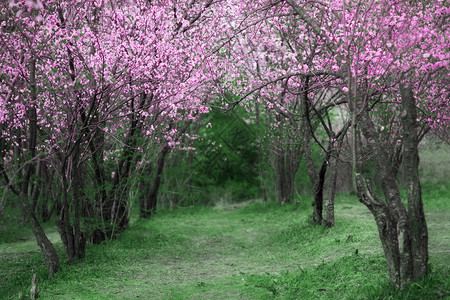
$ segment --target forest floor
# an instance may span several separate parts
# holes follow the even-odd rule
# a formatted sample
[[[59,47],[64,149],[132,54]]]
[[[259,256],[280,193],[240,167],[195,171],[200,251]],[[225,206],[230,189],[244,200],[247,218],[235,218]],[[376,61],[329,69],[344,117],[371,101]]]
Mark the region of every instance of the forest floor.
[[[116,240],[99,245],[88,245],[86,259],[69,265],[62,263],[62,270],[51,278],[47,278],[42,256],[31,236],[22,236],[15,242],[0,240],[0,298],[7,299],[29,298],[30,281],[33,273],[38,273],[40,299],[286,299],[432,299],[449,297],[450,251],[450,203],[448,187],[436,185],[424,188],[424,200],[429,232],[430,261],[432,269],[431,275],[419,282],[412,284],[407,292],[397,293],[389,284],[383,255],[375,223],[368,210],[353,197],[341,195],[336,200],[336,227],[327,229],[312,225],[309,219],[311,198],[307,197],[300,199],[298,203],[281,207],[275,202],[262,203],[255,201],[237,205],[223,203],[214,207],[193,207],[162,211],[150,220],[133,219],[130,228]],[[59,241],[56,231],[51,228],[47,230],[52,240]],[[62,259],[64,254],[61,243],[57,241],[56,245]]]

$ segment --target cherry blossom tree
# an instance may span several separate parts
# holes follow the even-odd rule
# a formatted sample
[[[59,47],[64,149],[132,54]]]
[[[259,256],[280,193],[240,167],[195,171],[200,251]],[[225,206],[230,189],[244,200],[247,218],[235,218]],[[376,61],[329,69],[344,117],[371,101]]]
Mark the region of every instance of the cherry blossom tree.
[[[168,1],[155,3],[142,1],[17,1],[2,4],[0,16],[2,29],[0,39],[2,47],[0,54],[2,85],[0,120],[2,129],[2,174],[11,190],[23,195],[24,212],[37,222],[25,196],[28,190],[36,159],[43,159],[56,170],[62,193],[62,209],[58,227],[65,248],[68,262],[83,257],[87,235],[82,231],[81,217],[99,217],[107,227],[99,228],[100,239],[110,237],[127,226],[127,196],[130,185],[126,181],[138,163],[135,153],[143,151],[141,140],[160,141],[167,145],[162,149],[170,149],[175,143],[176,130],[170,125],[185,120],[194,120],[197,115],[209,111],[202,100],[216,78],[211,71],[213,55],[207,56],[209,44],[213,42],[217,34],[212,1]],[[86,203],[88,181],[85,175],[88,167],[94,170],[92,178],[97,187],[95,205]],[[46,257],[50,274],[57,271],[57,259],[48,259],[45,252],[53,246],[39,241],[46,238],[41,229],[36,235]],[[119,153],[113,176],[106,175],[105,157],[111,150]],[[20,190],[15,185],[16,173],[23,177]],[[17,159],[17,165],[10,164]]]
[[[353,175],[356,179],[360,199],[372,212],[376,220],[388,267],[391,282],[399,289],[404,289],[408,281],[417,279],[425,275],[428,269],[427,231],[420,193],[420,184],[418,176],[418,142],[417,121],[423,124],[425,133],[430,128],[439,128],[441,123],[448,124],[448,98],[449,47],[447,19],[450,11],[447,3],[442,1],[414,2],[370,1],[332,1],[328,3],[287,0],[283,1],[234,2],[242,13],[236,23],[235,34],[230,40],[244,32],[244,38],[253,39],[260,38],[254,43],[266,47],[274,47],[283,55],[291,52],[290,67],[286,69],[275,67],[262,78],[245,79],[251,86],[242,94],[244,99],[255,92],[268,94],[276,90],[282,91],[339,90],[351,114],[353,149]],[[401,200],[395,172],[389,162],[390,151],[381,141],[379,128],[385,127],[376,116],[378,107],[381,102],[393,102],[395,109],[392,115],[397,121],[394,130],[398,132],[399,142],[403,144],[403,163],[409,174],[406,179],[408,204],[406,208]],[[358,169],[359,156],[356,145],[357,130],[361,131],[376,164],[385,198],[377,197]],[[289,24],[295,24],[297,31],[285,31],[292,33],[284,36],[285,40],[273,33],[276,28],[285,29]],[[291,46],[299,42],[308,46],[300,52]],[[315,87],[302,85],[308,79],[315,79]],[[282,56],[278,55],[272,59],[280,61]],[[246,57],[240,56],[237,61],[243,61]],[[265,33],[257,36],[256,31]],[[287,82],[283,86],[277,82]],[[420,114],[415,113],[418,106]]]

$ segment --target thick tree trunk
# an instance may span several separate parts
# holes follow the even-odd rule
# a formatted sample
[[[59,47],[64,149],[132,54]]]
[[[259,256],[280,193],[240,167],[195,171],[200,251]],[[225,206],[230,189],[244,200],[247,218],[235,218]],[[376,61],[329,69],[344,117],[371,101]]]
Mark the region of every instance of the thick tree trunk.
[[[321,166],[317,180],[314,184],[314,191],[313,214],[313,221],[314,223],[319,225],[323,223],[323,195],[325,179],[326,171],[327,171],[329,155],[327,155]]]
[[[322,165],[318,176],[313,163],[311,151],[311,127],[309,111],[309,101],[306,92],[302,95],[303,112],[302,113],[302,124],[303,146],[303,150],[308,173],[310,180],[314,187],[313,191],[314,199],[312,203],[313,209],[313,222],[316,224],[322,224],[323,219],[322,215],[323,203],[323,187],[325,179],[326,167],[327,169],[326,160]],[[304,88],[306,91],[308,85],[308,80],[306,80]]]
[[[403,274],[400,272],[401,256],[399,246],[398,232],[397,227],[397,221],[395,216],[382,199],[378,197],[362,177],[363,176],[357,174],[356,178],[360,201],[365,204],[374,216],[377,226],[388,269],[390,280],[397,288],[404,288],[407,280],[401,276]]]
[[[408,220],[411,227],[411,242],[413,261],[413,272],[412,279],[414,280],[422,277],[428,273],[428,235],[427,228],[421,195],[421,188],[418,169],[419,161],[417,127],[417,115],[415,101],[411,86],[400,86],[403,109],[401,116],[404,129],[404,150],[403,157],[405,180],[407,191]]]
[[[370,118],[369,113],[369,108],[365,106],[360,115],[360,127],[367,141],[368,146],[373,153],[381,183],[386,203],[376,197],[375,193],[366,188],[367,185],[362,178],[358,184],[360,199],[373,213],[376,220],[388,267],[391,282],[399,289],[404,289],[407,282],[411,280],[413,272],[412,262],[413,258],[411,250],[411,235],[408,215],[405,207],[401,200],[399,190],[396,179],[389,164],[388,154],[380,140],[374,124]]]
[[[47,237],[35,215],[33,212],[30,216],[30,223],[37,242],[40,248],[42,253],[43,253],[47,268],[47,271],[50,276],[57,272],[60,268],[58,255],[53,245]]]
[[[23,213],[30,225],[35,236],[37,243],[40,248],[44,258],[49,276],[51,276],[59,270],[60,266],[59,262],[59,258],[55,249],[53,245],[47,237],[43,229],[32,210],[30,205],[28,197],[26,193],[22,193],[20,197],[22,209]],[[21,187],[23,187],[29,183],[23,182]]]

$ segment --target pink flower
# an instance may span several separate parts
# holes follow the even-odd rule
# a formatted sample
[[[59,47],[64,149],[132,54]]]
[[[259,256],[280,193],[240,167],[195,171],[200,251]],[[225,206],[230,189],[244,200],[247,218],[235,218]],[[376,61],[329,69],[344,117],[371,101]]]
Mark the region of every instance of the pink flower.
[[[347,87],[343,87],[342,89],[344,92],[348,92],[349,89]]]

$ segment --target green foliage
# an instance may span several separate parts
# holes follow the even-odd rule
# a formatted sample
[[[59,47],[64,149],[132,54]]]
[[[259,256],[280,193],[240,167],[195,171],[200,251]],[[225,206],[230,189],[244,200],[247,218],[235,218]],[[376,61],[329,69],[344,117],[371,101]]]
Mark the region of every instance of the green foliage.
[[[175,193],[180,202],[210,204],[225,198],[229,201],[235,202],[258,197],[260,193],[257,166],[259,153],[256,142],[257,135],[255,125],[250,119],[250,115],[242,107],[238,107],[232,111],[225,112],[214,108],[209,114],[204,115],[198,130],[197,138],[192,145],[195,149],[193,153],[174,153],[169,157],[163,178],[166,182],[163,192],[167,198],[171,198],[170,193]],[[201,191],[195,200],[188,194],[193,192],[193,188]],[[179,159],[183,156],[193,155],[192,163],[186,163],[186,159]]]
[[[199,137],[195,146],[197,150],[197,167],[213,180],[214,184],[220,185],[228,182],[253,181],[257,176],[255,167],[258,156],[256,145],[256,135],[252,124],[246,122],[246,117],[244,109],[237,109],[230,112],[225,112],[217,110],[213,110],[204,118],[204,123],[210,125],[200,128],[198,133]]]
[[[9,191],[6,198],[7,199],[6,203],[0,203],[0,243],[8,243],[19,240],[25,238],[31,234],[31,230],[25,227],[24,226],[24,221],[22,217],[21,211],[18,206],[18,197]],[[0,200],[5,190],[1,189],[0,188]]]

